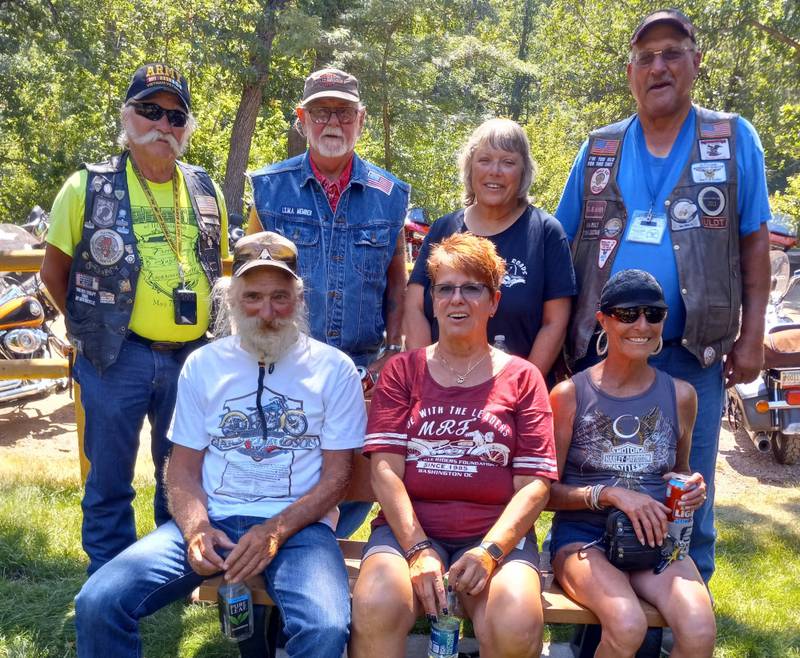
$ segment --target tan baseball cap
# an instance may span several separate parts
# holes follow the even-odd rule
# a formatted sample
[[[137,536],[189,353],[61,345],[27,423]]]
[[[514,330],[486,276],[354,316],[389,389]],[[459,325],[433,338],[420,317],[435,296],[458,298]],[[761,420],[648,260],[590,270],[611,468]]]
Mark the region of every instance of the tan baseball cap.
[[[358,103],[360,100],[358,80],[348,73],[336,68],[324,68],[310,74],[305,81],[301,106],[307,106],[310,102],[323,98],[336,98]]]
[[[300,279],[297,273],[297,250],[294,243],[278,233],[266,231],[243,237],[235,244],[233,258],[232,272],[234,277],[239,277],[248,271],[258,267],[272,267],[286,271],[296,279]]]

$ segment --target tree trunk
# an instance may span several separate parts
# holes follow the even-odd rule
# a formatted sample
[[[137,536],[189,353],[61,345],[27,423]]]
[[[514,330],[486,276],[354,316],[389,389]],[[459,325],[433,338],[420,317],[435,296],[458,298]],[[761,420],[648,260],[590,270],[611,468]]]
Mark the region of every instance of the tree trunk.
[[[244,175],[247,167],[254,129],[263,101],[264,88],[269,78],[272,46],[276,31],[277,13],[287,0],[268,0],[263,9],[263,13],[256,27],[250,63],[256,74],[254,81],[244,83],[241,98],[232,129],[225,176],[222,189],[228,211],[232,213],[243,213]]]
[[[515,77],[514,85],[509,105],[509,113],[514,120],[518,122],[522,112],[523,102],[523,97],[527,91],[530,83],[529,75],[520,74]],[[517,58],[521,61],[527,61],[528,49],[528,42],[532,28],[533,12],[533,5],[535,0],[525,0],[523,17]]]
[[[306,138],[297,131],[294,126],[294,122],[292,122],[289,127],[287,137],[287,157],[291,158],[302,153],[306,150]]]
[[[263,101],[263,86],[261,75],[256,82],[244,86],[232,129],[225,177],[222,187],[228,212],[233,213],[243,213],[244,176],[248,162],[250,149],[256,121]]]

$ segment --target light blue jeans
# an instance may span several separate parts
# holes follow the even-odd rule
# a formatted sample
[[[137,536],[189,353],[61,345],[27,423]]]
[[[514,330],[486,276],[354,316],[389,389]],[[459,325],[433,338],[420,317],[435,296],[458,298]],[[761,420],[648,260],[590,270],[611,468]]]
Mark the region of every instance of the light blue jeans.
[[[163,483],[164,466],[171,447],[166,435],[174,408],[180,369],[191,348],[174,351],[155,351],[144,345],[125,340],[116,362],[101,374],[81,354],[77,357],[74,368],[75,377],[81,387],[81,400],[85,413],[84,450],[91,466],[86,482],[83,500],[82,545],[90,560],[88,571],[89,576],[136,541],[136,529],[132,504],[135,494],[132,484],[139,443],[139,436],[146,416],[151,424],[151,451],[155,473],[154,517],[157,526],[170,520]]]
[[[186,545],[176,524],[170,521],[138,541],[94,573],[84,585],[75,600],[78,656],[84,658],[125,658],[142,656],[142,648],[138,630],[138,620],[187,595],[205,579],[193,571],[186,560]],[[348,578],[342,554],[329,527],[320,522],[303,529],[288,539],[264,572],[267,591],[280,610],[287,636],[286,651],[292,657],[340,658],[349,636],[350,610]],[[236,542],[253,526],[265,520],[257,517],[235,516],[211,523],[222,530]]]
[[[650,364],[676,378],[687,381],[695,388],[698,400],[698,409],[692,439],[690,458],[690,470],[702,473],[707,486],[707,499],[703,506],[694,513],[694,524],[689,551],[704,581],[708,583],[713,574],[715,566],[715,548],[716,532],[714,524],[715,470],[724,400],[724,385],[721,361],[707,368],[702,368],[696,358],[681,346],[664,347],[660,354],[649,359]]]

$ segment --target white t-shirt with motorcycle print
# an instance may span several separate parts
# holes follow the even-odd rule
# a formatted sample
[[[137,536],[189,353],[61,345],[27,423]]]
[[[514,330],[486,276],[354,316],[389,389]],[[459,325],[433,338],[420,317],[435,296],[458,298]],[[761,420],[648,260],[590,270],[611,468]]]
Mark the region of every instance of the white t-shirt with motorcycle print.
[[[361,383],[353,363],[343,352],[304,335],[277,363],[265,364],[260,411],[257,402],[259,366],[255,358],[242,348],[236,335],[214,341],[188,356],[179,378],[176,408],[168,435],[173,443],[197,450],[206,450],[202,468],[203,487],[208,497],[209,515],[213,520],[241,514],[270,519],[318,484],[322,466],[322,450],[356,449],[363,445],[366,417]],[[334,507],[321,521],[333,527],[338,516]]]

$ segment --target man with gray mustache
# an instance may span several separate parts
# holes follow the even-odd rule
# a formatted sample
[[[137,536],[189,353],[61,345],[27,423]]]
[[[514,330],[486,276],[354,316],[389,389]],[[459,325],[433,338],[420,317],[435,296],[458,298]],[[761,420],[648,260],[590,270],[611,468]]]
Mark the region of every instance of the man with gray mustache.
[[[294,127],[308,139],[308,150],[302,155],[261,168],[250,175],[254,196],[248,223],[248,234],[266,230],[284,235],[297,245],[299,273],[306,283],[305,294],[311,336],[345,352],[359,366],[365,366],[375,378],[388,357],[402,350],[402,308],[407,279],[403,227],[411,187],[355,153],[355,146],[365,124],[366,110],[362,102],[357,78],[337,68],[326,68],[312,72],[306,80]],[[359,527],[370,507],[370,503],[345,503],[336,535],[346,537]]]
[[[210,315],[210,289],[221,274],[221,258],[227,256],[227,215],[221,191],[202,168],[179,162],[196,127],[188,82],[175,68],[163,63],[148,63],[134,73],[121,109],[120,154],[100,163],[87,164],[69,178],[54,201],[41,276],[66,319],[68,336],[76,351],[74,375],[81,388],[81,399],[85,412],[84,449],[91,466],[83,498],[82,540],[91,574],[136,541],[132,479],[144,417],[151,425],[151,454],[156,468],[155,521],[158,526],[170,519],[163,484],[163,471],[170,445],[166,435],[175,402],[179,370],[190,351],[204,343]]]

